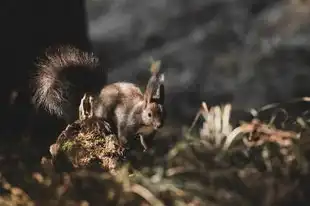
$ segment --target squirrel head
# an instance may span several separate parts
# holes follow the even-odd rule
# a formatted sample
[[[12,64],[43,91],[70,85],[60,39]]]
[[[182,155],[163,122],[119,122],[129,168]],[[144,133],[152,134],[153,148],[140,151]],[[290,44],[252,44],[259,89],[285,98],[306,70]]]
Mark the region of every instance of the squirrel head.
[[[149,80],[145,90],[144,97],[143,108],[141,116],[142,122],[143,124],[151,129],[156,130],[162,127],[164,123],[165,118],[164,101],[164,74],[154,73]]]
[[[141,115],[142,121],[142,123],[146,126],[153,128],[155,130],[156,130],[162,127],[164,122],[164,109],[162,105],[155,102],[151,102],[146,105],[145,106],[143,110]]]

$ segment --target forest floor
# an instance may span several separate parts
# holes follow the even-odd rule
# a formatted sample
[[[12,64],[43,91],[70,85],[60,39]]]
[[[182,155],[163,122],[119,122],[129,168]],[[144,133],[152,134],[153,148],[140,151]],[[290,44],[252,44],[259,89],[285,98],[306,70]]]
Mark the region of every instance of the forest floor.
[[[169,132],[159,134],[152,144],[151,149],[146,152],[142,152],[141,145],[132,150],[129,156],[114,168],[113,172],[95,169],[91,167],[75,167],[55,169],[51,156],[42,157],[39,151],[27,140],[12,144],[5,142],[0,143],[0,205],[6,206],[29,205],[124,205],[235,205],[310,205],[310,178],[309,174],[310,148],[310,131],[307,116],[291,116],[287,113],[286,121],[276,124],[277,115],[272,115],[269,121],[260,121],[257,117],[233,127],[229,122],[231,118],[231,105],[208,107],[203,103],[200,109],[198,121],[183,128],[179,138],[169,138]],[[73,155],[71,162],[78,161],[82,158],[79,152]],[[97,141],[94,149],[93,145],[85,144],[89,148],[98,151],[101,143]],[[92,139],[90,144],[95,143]],[[105,142],[104,147],[109,143]]]

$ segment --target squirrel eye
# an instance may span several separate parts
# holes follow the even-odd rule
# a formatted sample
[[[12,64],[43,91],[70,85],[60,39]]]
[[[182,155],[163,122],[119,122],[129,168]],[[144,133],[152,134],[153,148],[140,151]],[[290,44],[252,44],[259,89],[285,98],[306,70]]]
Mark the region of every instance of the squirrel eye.
[[[150,113],[148,113],[148,117],[151,117],[153,115]]]

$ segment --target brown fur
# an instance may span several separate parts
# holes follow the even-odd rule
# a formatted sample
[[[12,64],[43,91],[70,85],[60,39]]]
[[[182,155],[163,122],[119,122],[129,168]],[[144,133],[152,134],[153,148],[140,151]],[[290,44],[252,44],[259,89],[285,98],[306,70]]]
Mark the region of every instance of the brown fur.
[[[129,137],[138,135],[147,136],[155,132],[158,128],[162,127],[164,115],[163,106],[153,101],[152,96],[159,85],[158,78],[153,75],[150,79],[144,94],[142,94],[141,90],[134,84],[126,82],[119,82],[108,85],[102,89],[98,99],[95,104],[95,116],[106,119],[115,124],[119,138],[125,143]],[[153,117],[147,117],[149,112]]]
[[[163,86],[163,75],[161,76],[156,72],[154,72],[148,82],[144,95],[136,84],[125,82],[117,82],[103,87],[103,83],[106,79],[104,73],[98,68],[99,62],[97,58],[92,54],[84,52],[70,46],[66,46],[48,50],[44,59],[42,58],[38,63],[39,70],[34,79],[34,87],[35,92],[33,100],[36,106],[42,106],[50,113],[65,118],[69,124],[78,118],[78,114],[80,102],[85,93],[94,97],[93,111],[95,116],[107,120],[116,128],[118,135],[125,143],[128,137],[139,135],[146,136],[157,131],[158,128],[162,127],[164,119],[163,98],[164,91]]]
[[[36,106],[42,106],[50,113],[61,117],[65,117],[68,121],[74,120],[77,116],[77,109],[80,100],[86,91],[87,92],[94,93],[102,87],[106,80],[104,72],[99,69],[99,59],[92,54],[82,51],[70,46],[62,46],[58,47],[47,49],[45,57],[39,59],[37,65],[39,69],[35,76],[33,81],[34,91],[33,101]]]

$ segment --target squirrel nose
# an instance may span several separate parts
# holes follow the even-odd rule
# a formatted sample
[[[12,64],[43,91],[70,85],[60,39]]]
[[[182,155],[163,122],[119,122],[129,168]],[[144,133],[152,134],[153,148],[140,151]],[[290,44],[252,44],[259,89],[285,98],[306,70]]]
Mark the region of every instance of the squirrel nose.
[[[156,122],[158,123],[154,123],[156,124],[154,125],[156,129],[158,129],[162,127],[162,124],[160,122]]]

